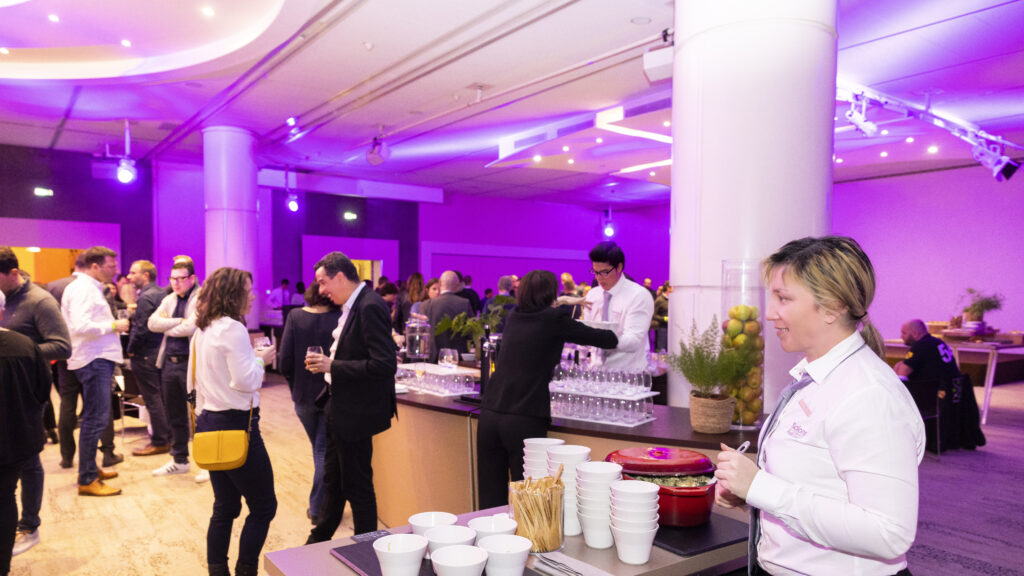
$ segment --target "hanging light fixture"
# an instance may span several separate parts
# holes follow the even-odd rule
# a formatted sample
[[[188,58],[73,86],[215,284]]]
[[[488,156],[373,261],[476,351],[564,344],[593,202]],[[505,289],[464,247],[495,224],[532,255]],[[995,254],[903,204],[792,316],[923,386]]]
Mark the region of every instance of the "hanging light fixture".
[[[134,159],[131,158],[131,148],[130,127],[129,122],[126,118],[124,122],[125,130],[125,150],[124,155],[119,161],[116,173],[117,180],[123,184],[129,184],[133,182],[137,179],[138,174]]]
[[[373,166],[377,166],[383,163],[390,158],[391,153],[390,149],[384,141],[384,126],[380,125],[378,135],[374,138],[370,148],[365,155],[367,162]]]

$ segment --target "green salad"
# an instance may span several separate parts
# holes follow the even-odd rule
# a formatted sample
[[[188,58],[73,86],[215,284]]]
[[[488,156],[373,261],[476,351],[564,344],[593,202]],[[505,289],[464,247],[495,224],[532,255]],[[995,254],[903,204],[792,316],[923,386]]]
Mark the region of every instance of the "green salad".
[[[652,476],[630,475],[636,480],[648,482],[667,487],[695,487],[704,486],[712,482],[713,476],[709,475],[664,476]]]

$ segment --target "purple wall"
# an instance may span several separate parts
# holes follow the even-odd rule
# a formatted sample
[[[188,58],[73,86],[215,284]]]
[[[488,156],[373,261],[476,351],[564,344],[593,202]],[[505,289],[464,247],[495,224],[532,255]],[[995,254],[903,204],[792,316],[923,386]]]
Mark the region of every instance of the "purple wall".
[[[1006,297],[1003,310],[986,314],[986,322],[1004,331],[1024,329],[1024,267],[1021,263],[1019,249],[1024,221],[1024,178],[998,184],[984,168],[975,166],[956,170],[838,184],[833,189],[832,232],[856,237],[871,258],[876,269],[878,287],[870,315],[886,338],[899,338],[899,326],[908,319],[916,317],[926,320],[947,320],[964,306],[957,301],[969,286],[986,292],[1000,292]]]
[[[126,272],[133,260],[152,258],[152,193],[148,166],[139,164],[139,180],[126,186],[112,179],[94,179],[92,175],[92,157],[88,154],[7,146],[0,145],[0,217],[49,220],[63,220],[112,223],[121,225],[121,246],[109,246],[119,253],[119,265]],[[42,198],[33,195],[34,187],[44,187],[54,190],[54,197]],[[63,248],[89,248],[83,244]]]

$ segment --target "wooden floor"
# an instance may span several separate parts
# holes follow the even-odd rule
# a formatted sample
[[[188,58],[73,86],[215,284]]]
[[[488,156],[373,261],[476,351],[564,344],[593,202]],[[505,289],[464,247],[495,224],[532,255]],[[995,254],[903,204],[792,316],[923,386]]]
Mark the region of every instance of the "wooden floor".
[[[130,418],[125,447],[117,437],[118,451],[126,455],[126,461],[116,467],[121,476],[109,483],[125,490],[121,497],[89,498],[77,496],[76,469],[59,469],[59,449],[48,444],[42,455],[47,476],[39,545],[13,560],[11,574],[18,576],[102,576],[205,575],[205,532],[212,505],[210,484],[194,484],[193,475],[153,478],[150,472],[167,461],[167,456],[131,457],[130,449],[146,444],[144,427]],[[954,576],[986,574],[1024,575],[1024,499],[1020,498],[1024,466],[1024,382],[996,387],[986,432],[988,445],[977,451],[955,451],[944,454],[939,462],[929,453],[921,466],[920,518],[917,539],[909,555],[911,570],[917,575]],[[311,527],[306,514],[312,467],[311,448],[293,411],[286,384],[273,374],[263,393],[262,428],[273,465],[279,506],[264,552],[302,545]],[[351,535],[351,518],[347,514],[337,536]],[[230,561],[235,561],[240,521],[236,525]]]

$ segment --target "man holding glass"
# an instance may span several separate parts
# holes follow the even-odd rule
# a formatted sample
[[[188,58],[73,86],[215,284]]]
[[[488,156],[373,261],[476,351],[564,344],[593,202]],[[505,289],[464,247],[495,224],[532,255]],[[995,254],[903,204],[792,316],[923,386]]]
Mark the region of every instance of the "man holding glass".
[[[157,271],[153,263],[146,260],[139,260],[132,263],[128,275],[129,280],[138,293],[127,349],[131,364],[131,370],[139,386],[149,414],[152,431],[150,441],[146,446],[133,450],[132,454],[136,456],[144,456],[168,453],[170,449],[170,438],[171,434],[161,392],[161,373],[156,364],[163,336],[148,329],[148,320],[160,305],[167,292],[156,284]]]
[[[585,298],[583,320],[611,322],[611,329],[618,335],[618,346],[613,350],[598,353],[594,360],[594,365],[602,366],[609,370],[628,372],[643,372],[647,367],[647,357],[650,347],[648,334],[654,307],[653,299],[647,290],[624,275],[624,253],[612,240],[598,243],[592,250],[589,255],[598,286],[590,290]]]
[[[189,339],[196,330],[196,304],[199,291],[196,280],[192,258],[185,256],[176,256],[172,267],[170,277],[172,293],[164,297],[158,308],[149,318],[147,324],[150,331],[163,334],[155,366],[161,370],[161,394],[171,432],[172,443],[170,450],[172,460],[152,472],[155,477],[187,473],[191,470],[188,456],[189,426],[189,407],[187,399],[187,373],[189,353]],[[202,472],[196,478],[197,482],[209,480],[209,473]]]

